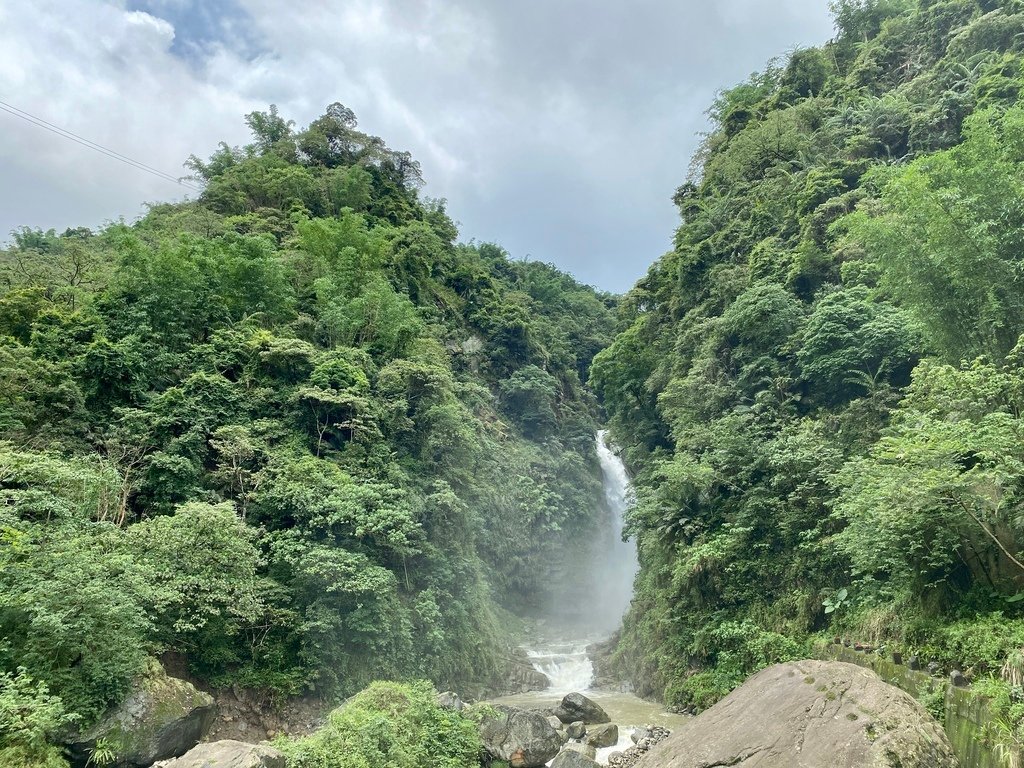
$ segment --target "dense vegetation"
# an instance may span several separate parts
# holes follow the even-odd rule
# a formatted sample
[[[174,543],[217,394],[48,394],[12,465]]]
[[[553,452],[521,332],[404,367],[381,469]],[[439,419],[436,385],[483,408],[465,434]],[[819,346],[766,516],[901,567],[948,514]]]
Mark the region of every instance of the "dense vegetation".
[[[642,569],[619,655],[644,689],[683,704],[707,706],[756,667],[803,652],[802,644],[816,633],[890,645],[974,674],[1000,677],[1010,727],[1020,720],[1024,613],[1024,498],[1024,345],[1024,275],[1021,258],[1024,235],[1024,4],[1016,0],[842,0],[834,4],[837,35],[824,47],[800,50],[720,95],[709,112],[714,125],[675,199],[682,217],[673,248],[623,300],[617,338],[594,362],[592,379],[637,478],[638,503],[629,525],[639,538]],[[1024,733],[1017,725],[1003,736],[1020,741]]]
[[[399,768],[421,768],[429,765],[438,768],[464,768],[478,764],[482,747],[477,725],[473,719],[438,705],[435,691],[429,683],[419,682],[405,685],[376,682],[330,714],[324,727],[309,737],[293,740],[280,740],[278,744],[287,755],[289,768],[377,768],[384,766]]]
[[[547,265],[511,260],[498,246],[462,244],[442,202],[420,199],[418,165],[358,130],[352,112],[337,104],[301,132],[272,110],[247,116],[255,141],[245,148],[222,147],[207,161],[189,160],[205,190],[196,202],[154,206],[140,222],[62,233],[23,230],[0,262],[0,758],[43,763],[44,737],[72,719],[85,725],[122,696],[147,657],[169,651],[185,657],[194,675],[214,685],[237,683],[288,695],[311,691],[328,699],[351,695],[375,679],[423,678],[471,692],[498,682],[505,645],[498,619],[501,610],[528,611],[544,598],[567,534],[593,527],[601,488],[593,444],[597,404],[581,385],[592,356],[611,340],[614,302]]]

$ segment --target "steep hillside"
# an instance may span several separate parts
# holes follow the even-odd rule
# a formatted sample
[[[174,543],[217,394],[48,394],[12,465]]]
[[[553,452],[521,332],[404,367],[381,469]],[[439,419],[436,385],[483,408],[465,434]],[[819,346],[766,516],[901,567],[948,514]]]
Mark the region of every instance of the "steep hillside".
[[[330,699],[351,694],[377,678],[421,677],[469,691],[496,684],[507,639],[497,619],[499,607],[527,613],[546,599],[566,538],[594,528],[601,484],[594,449],[596,403],[581,384],[594,353],[611,339],[614,302],[547,265],[512,260],[496,245],[461,245],[443,202],[420,199],[419,166],[409,157],[358,131],[353,113],[337,104],[300,132],[272,110],[247,116],[254,143],[189,161],[205,190],[196,202],[154,206],[140,222],[63,233],[22,231],[0,259],[0,668],[6,696],[21,697],[47,728],[61,721],[61,708],[86,723],[119,697],[148,654],[184,654],[194,674],[216,685],[239,683],[285,695],[311,691]]]
[[[1024,388],[1019,341],[1024,325],[1020,238],[1024,232],[1024,109],[1017,104],[1024,80],[1024,3],[987,0],[843,0],[835,4],[836,38],[820,48],[797,51],[719,96],[709,112],[714,125],[676,197],[682,219],[673,247],[623,300],[616,340],[595,361],[592,378],[637,477],[639,501],[630,524],[640,543],[642,573],[619,655],[643,689],[682,705],[704,708],[761,665],[799,655],[814,632],[891,646],[967,671],[998,694],[1010,739],[1017,739],[1024,639],[1021,490]]]

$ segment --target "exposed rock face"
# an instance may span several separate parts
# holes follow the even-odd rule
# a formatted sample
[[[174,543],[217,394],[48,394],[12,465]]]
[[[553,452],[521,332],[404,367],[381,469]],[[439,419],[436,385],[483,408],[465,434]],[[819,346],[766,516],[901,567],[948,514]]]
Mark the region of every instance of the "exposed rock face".
[[[597,748],[611,747],[618,743],[619,737],[619,733],[617,725],[613,724],[601,724],[590,727],[586,735],[586,742],[591,745]]]
[[[597,703],[580,693],[570,693],[563,698],[560,704],[554,711],[554,715],[564,723],[571,723],[577,721],[582,721],[587,724],[597,724],[610,722],[610,718],[604,710]]]
[[[523,693],[536,690],[541,691],[547,689],[551,683],[548,677],[534,668],[526,652],[520,648],[514,648],[505,662],[505,671],[503,675],[503,689],[497,692],[501,694],[508,694]]]
[[[151,660],[144,675],[138,680],[129,696],[95,725],[68,744],[72,763],[77,766],[85,765],[100,738],[116,752],[115,765],[136,768],[148,767],[158,760],[180,756],[195,746],[211,727],[216,713],[213,699],[187,682],[168,676],[157,660]]]
[[[512,768],[537,768],[544,765],[559,752],[563,742],[558,733],[541,713],[528,711],[505,705],[493,706],[496,716],[484,718],[480,726],[480,735],[484,747],[491,756],[498,760],[508,762]]]
[[[943,730],[913,697],[885,683],[870,670],[840,662],[803,661],[777,665],[760,672],[712,708],[685,724],[636,763],[639,768],[704,768],[715,764],[747,768],[954,768],[957,763]]]
[[[274,748],[264,745],[255,745],[232,740],[224,740],[198,745],[180,757],[156,763],[153,768],[285,768],[286,762],[284,755]]]

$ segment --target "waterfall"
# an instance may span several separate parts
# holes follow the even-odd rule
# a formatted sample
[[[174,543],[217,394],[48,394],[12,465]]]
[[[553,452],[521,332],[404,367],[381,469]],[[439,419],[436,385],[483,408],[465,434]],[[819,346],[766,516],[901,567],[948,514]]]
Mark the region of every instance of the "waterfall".
[[[597,432],[596,447],[601,469],[605,500],[610,520],[594,571],[594,582],[597,589],[595,596],[595,610],[602,619],[601,628],[609,633],[618,627],[631,601],[634,579],[639,568],[635,542],[622,540],[625,513],[633,501],[632,491],[627,471],[620,457],[607,443],[607,430]]]
[[[608,445],[606,430],[596,434],[596,449],[602,474],[603,500],[600,511],[601,524],[593,540],[580,543],[577,577],[559,595],[550,617],[547,640],[538,639],[537,646],[525,648],[532,665],[551,680],[548,692],[561,694],[589,689],[594,677],[594,666],[587,654],[587,644],[606,638],[619,627],[632,598],[633,582],[639,567],[634,542],[622,540],[624,516],[633,499],[628,473],[617,453]]]

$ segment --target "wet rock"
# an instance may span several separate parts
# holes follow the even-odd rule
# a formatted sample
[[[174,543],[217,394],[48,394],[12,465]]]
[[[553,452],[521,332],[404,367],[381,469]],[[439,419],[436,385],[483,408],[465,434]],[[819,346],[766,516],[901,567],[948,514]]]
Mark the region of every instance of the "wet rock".
[[[480,735],[484,748],[494,759],[507,762],[513,768],[537,768],[544,765],[560,751],[563,742],[557,731],[553,728],[544,715],[538,712],[532,712],[505,705],[497,705],[490,708],[491,715],[483,719],[480,725]]]
[[[898,665],[902,665],[903,661],[902,654],[897,651],[893,651],[891,655],[893,663]]]
[[[154,768],[285,768],[286,762],[285,756],[279,751],[266,745],[255,745],[232,740],[224,740],[197,745],[183,756],[155,763]]]
[[[637,764],[638,768],[699,768],[713,765],[766,768],[792,768],[797,765],[869,768],[891,763],[890,756],[898,756],[900,768],[953,768],[958,764],[943,729],[913,697],[881,680],[874,672],[852,664],[809,660],[776,665],[756,674],[728,696],[675,731],[672,736],[654,747]]]
[[[551,768],[595,768],[600,765],[595,759],[585,754],[567,748],[558,754],[550,764]]]
[[[554,714],[564,723],[570,723],[580,720],[587,724],[597,724],[610,722],[610,718],[604,710],[597,703],[580,693],[575,692],[567,695],[563,698],[559,706],[555,709]]]
[[[116,707],[105,714],[100,721],[68,743],[69,755],[74,766],[85,766],[100,739],[114,747],[116,754],[113,762],[120,768],[142,768],[158,761],[181,756],[194,747],[209,730],[217,716],[213,698],[198,690],[188,682],[168,676],[159,662],[151,658],[144,673],[134,684],[131,693]]]
[[[587,733],[586,724],[582,721],[576,721],[567,725],[565,728],[567,735],[572,739],[580,739]]]
[[[907,665],[910,670],[916,671],[920,671],[921,667],[919,657],[915,656],[910,656],[907,661]]]
[[[634,744],[638,744],[641,740],[652,737],[652,730],[648,727],[643,727],[641,728],[635,728],[630,735],[631,740]]]
[[[547,676],[535,669],[526,651],[516,647],[504,661],[504,683],[498,693],[502,694],[521,693],[535,690],[542,691],[549,687],[550,682]]]
[[[958,687],[968,687],[968,680],[960,670],[953,670],[950,674],[950,681],[953,686]]]
[[[613,746],[618,743],[619,735],[617,724],[603,724],[595,725],[588,729],[585,742],[597,748],[604,748]]]

